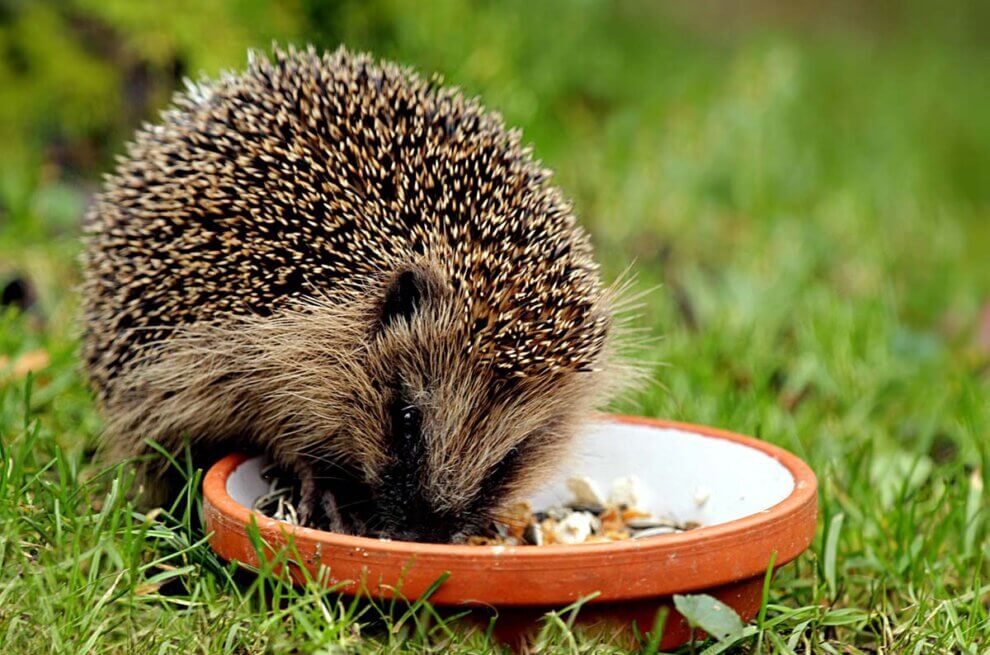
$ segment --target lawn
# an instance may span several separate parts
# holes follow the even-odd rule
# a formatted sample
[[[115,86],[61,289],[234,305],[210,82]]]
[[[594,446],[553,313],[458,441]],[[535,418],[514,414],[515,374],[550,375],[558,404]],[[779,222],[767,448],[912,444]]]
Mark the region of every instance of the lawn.
[[[616,406],[618,410],[724,427],[781,445],[809,461],[821,481],[820,529],[811,550],[777,576],[758,633],[732,644],[699,643],[696,652],[783,653],[983,653],[990,649],[990,49],[982,31],[989,17],[982,3],[954,3],[952,11],[920,2],[811,6],[759,1],[745,10],[582,0],[502,3],[310,2],[182,2],[159,16],[142,2],[0,3],[0,284],[20,276],[36,297],[27,309],[0,306],[0,640],[4,653],[178,653],[485,652],[498,649],[479,627],[437,620],[428,609],[353,604],[316,588],[293,589],[268,572],[256,578],[220,563],[205,544],[198,516],[160,511],[140,515],[128,499],[129,473],[92,461],[101,422],[78,370],[74,321],[78,223],[89,196],[133,127],[162,108],[178,77],[242,66],[246,46],[265,48],[271,40],[365,49],[444,76],[504,113],[553,170],[593,235],[609,280],[631,267],[644,299],[636,324],[650,335],[639,355],[655,363],[653,383]],[[624,652],[609,634],[572,634],[565,619],[549,617],[539,645],[546,652]]]

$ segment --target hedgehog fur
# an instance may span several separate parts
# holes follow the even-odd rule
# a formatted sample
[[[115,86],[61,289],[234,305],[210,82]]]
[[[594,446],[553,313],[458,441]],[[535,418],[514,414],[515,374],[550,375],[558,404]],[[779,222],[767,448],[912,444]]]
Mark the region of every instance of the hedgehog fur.
[[[577,425],[615,389],[614,294],[602,286],[588,236],[576,223],[570,206],[514,130],[476,101],[406,69],[342,50],[329,54],[276,48],[272,57],[250,55],[247,71],[189,85],[157,124],[142,127],[86,216],[83,295],[85,363],[107,421],[105,444],[115,458],[147,454],[151,438],[175,453],[188,441],[194,452],[264,451],[301,476],[309,516],[322,515],[335,529],[431,540],[458,539],[531,485],[565,454]],[[152,499],[166,494],[161,470],[150,464],[144,481]],[[342,499],[360,509],[344,512]]]

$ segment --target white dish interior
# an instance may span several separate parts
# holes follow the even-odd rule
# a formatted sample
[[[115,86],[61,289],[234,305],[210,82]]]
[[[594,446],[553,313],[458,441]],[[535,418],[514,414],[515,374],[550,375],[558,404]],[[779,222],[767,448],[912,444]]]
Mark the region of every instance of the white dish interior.
[[[684,430],[611,422],[596,423],[579,437],[574,461],[554,479],[531,497],[533,507],[539,509],[564,504],[573,498],[566,486],[566,480],[573,475],[588,476],[607,494],[615,478],[635,475],[642,483],[642,507],[659,517],[668,518],[678,523],[692,522],[707,526],[727,522],[767,510],[791,495],[795,481],[788,470],[775,459],[758,450],[731,441]],[[249,507],[268,490],[268,483],[261,478],[261,457],[244,461],[228,478],[227,491],[234,500]]]

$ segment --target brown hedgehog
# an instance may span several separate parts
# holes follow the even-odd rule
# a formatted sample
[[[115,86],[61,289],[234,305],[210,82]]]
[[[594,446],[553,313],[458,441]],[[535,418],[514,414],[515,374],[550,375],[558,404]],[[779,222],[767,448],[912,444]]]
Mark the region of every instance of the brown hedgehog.
[[[524,492],[562,457],[577,427],[614,387],[614,294],[603,288],[589,240],[546,171],[501,119],[461,93],[365,55],[275,49],[273,57],[250,56],[247,72],[189,86],[157,124],[141,128],[87,216],[84,262],[85,362],[107,419],[105,447],[117,457],[150,454],[149,438],[178,454],[187,440],[197,458],[235,450],[265,452],[300,478],[302,521],[347,532],[421,541],[458,541],[482,528],[506,501]],[[158,501],[169,491],[164,467],[146,463],[145,488]]]

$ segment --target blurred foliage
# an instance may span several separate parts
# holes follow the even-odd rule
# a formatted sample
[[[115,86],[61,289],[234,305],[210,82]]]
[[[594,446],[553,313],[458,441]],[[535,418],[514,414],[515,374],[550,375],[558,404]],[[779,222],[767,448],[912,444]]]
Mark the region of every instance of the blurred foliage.
[[[108,162],[108,155],[118,148],[121,138],[163,106],[183,76],[202,70],[213,71],[243,61],[245,49],[272,38],[285,38],[298,32],[301,23],[297,12],[264,1],[196,2],[189,0],[156,4],[123,0],[86,0],[58,1],[6,0],[0,7],[0,127],[5,159],[40,157],[75,174],[89,176]]]
[[[781,102],[764,104],[778,90],[806,109],[809,126],[818,112],[843,113],[840,137],[858,138],[892,93],[907,99],[928,94],[927,102],[907,102],[912,110],[864,146],[885,147],[905,128],[925,139],[928,155],[948,160],[944,169],[969,199],[986,202],[987,138],[980,116],[955,100],[971,84],[976,92],[978,65],[988,61],[982,30],[990,18],[986,2],[953,2],[953,11],[944,11],[935,3],[870,2],[870,10],[843,1],[819,7],[810,3],[750,2],[739,8],[706,6],[691,11],[680,5],[614,0],[481,1],[439,0],[425,4],[406,0],[206,0],[172,0],[158,4],[121,0],[1,0],[0,5],[0,149],[6,162],[52,163],[70,174],[93,178],[138,123],[154,116],[183,79],[243,66],[246,48],[266,48],[273,41],[333,48],[342,43],[448,76],[505,113],[512,123],[526,125],[539,148],[552,152],[566,145],[568,123],[591,122],[622,131],[658,124],[684,103],[719,91],[697,73],[719,69],[748,87],[749,100],[762,111],[789,110]],[[891,73],[881,89],[860,86],[856,60],[873,59]],[[775,35],[789,35],[788,46],[739,57],[740,45],[772,42]],[[712,170],[705,195],[732,193]],[[821,152],[827,165],[846,165],[828,156],[841,150],[833,146]],[[800,147],[802,142],[782,133],[773,138]],[[831,141],[832,135],[811,129],[806,135]],[[823,43],[830,56],[809,58]],[[802,88],[807,78],[825,86]],[[863,94],[845,92],[859,85]]]
[[[689,6],[626,0],[465,1],[349,0],[173,0],[159,4],[117,0],[0,0],[0,219],[17,240],[73,233],[93,184],[139,123],[153,119],[184,79],[243,67],[247,48],[266,49],[272,41],[332,48],[342,44],[444,75],[524,128],[539,155],[548,161],[598,239],[606,259],[658,258],[675,243],[695,263],[726,256],[704,247],[727,230],[757,244],[797,217],[827,234],[818,257],[835,257],[836,247],[855,260],[854,241],[881,243],[889,266],[910,257],[904,284],[918,285],[918,295],[907,299],[921,315],[945,311],[937,285],[911,278],[936,275],[944,263],[978,261],[990,247],[987,209],[990,201],[990,53],[982,28],[990,17],[985,1],[955,2],[949,12],[936,2],[747,3]],[[863,291],[875,290],[880,277],[845,271]],[[911,245],[935,240],[949,244],[923,252]]]
[[[905,315],[927,322],[990,292],[983,261],[990,246],[990,53],[983,27],[990,23],[990,3],[974,0],[943,5],[918,1],[836,2],[659,3],[629,0],[462,1],[358,0],[173,0],[158,4],[119,0],[0,0],[0,238],[19,245],[61,235],[71,239],[95,182],[141,121],[153,120],[184,79],[243,67],[247,48],[267,49],[272,41],[332,49],[342,44],[445,76],[520,126],[572,197],[614,271],[632,257],[669,284],[680,261],[703,270],[724,268],[727,259],[765,250],[778,240],[799,242],[810,251],[802,261],[817,275],[832,275],[856,293],[872,294],[888,282],[882,271],[898,269]],[[957,270],[980,271],[960,279],[947,294],[944,281]],[[710,248],[712,243],[731,243],[732,251]]]

